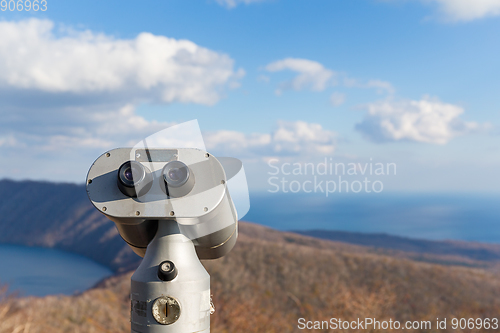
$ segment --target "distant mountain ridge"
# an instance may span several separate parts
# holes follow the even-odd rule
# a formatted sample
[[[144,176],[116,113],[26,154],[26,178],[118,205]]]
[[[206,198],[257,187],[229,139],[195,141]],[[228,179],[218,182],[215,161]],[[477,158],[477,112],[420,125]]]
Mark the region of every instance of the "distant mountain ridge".
[[[55,248],[83,255],[118,272],[124,272],[135,268],[142,259],[133,253],[119,235],[113,223],[96,210],[88,199],[84,185],[31,181],[4,180],[0,181],[0,243],[4,243]],[[500,244],[488,244],[452,241],[433,241],[413,239],[382,234],[369,234],[321,230],[311,230],[309,231],[294,231],[301,235],[364,246],[378,250],[395,251],[412,253],[411,258],[434,262],[467,265],[462,259],[474,261],[500,262]],[[273,235],[291,243],[297,242],[298,238],[290,238],[287,233],[269,231],[250,235],[256,229],[245,227],[245,223],[240,223],[241,238],[246,234],[258,238],[266,239]]]
[[[500,261],[500,244],[489,244],[472,242],[449,240],[439,241],[415,239],[378,233],[371,234],[340,231],[318,230],[308,230],[304,231],[292,231],[302,235],[328,240],[344,242],[352,244],[377,248],[388,249],[424,254],[460,256],[474,260],[487,261]]]

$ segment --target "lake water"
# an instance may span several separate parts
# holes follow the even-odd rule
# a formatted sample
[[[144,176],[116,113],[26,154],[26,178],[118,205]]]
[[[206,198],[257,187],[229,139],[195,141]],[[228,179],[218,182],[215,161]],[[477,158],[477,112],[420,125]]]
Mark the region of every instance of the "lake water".
[[[249,212],[242,220],[253,221],[281,230],[303,230],[318,229],[337,230],[368,233],[383,233],[416,238],[437,240],[450,239],[500,243],[500,195],[429,194],[410,194],[394,193],[333,195],[328,197],[323,195],[298,193],[292,194],[254,193],[251,197],[251,207]]]
[[[53,249],[0,244],[0,283],[3,285],[7,284],[10,292],[15,292],[21,295],[43,296],[53,294],[64,294],[69,295],[86,290],[102,279],[112,274],[111,270],[85,257],[70,253]]]

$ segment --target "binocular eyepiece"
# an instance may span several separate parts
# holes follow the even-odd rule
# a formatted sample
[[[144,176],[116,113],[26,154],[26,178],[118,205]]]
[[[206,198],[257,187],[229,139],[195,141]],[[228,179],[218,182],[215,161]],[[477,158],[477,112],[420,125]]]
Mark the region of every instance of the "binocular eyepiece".
[[[144,256],[148,246],[157,233],[160,224],[164,221],[175,221],[180,232],[194,243],[198,257],[202,259],[213,259],[223,256],[233,247],[237,237],[237,212],[228,190],[226,173],[220,161],[209,153],[198,149],[184,148],[175,149],[165,148],[144,149],[140,148],[118,148],[101,155],[90,168],[87,178],[87,192],[93,205],[115,223],[121,236],[138,255]]]
[[[127,161],[120,166],[118,173],[118,187],[123,194],[129,197],[135,198],[145,195],[152,187],[154,179],[153,175],[149,169],[141,163],[134,161]],[[188,166],[184,163],[180,161],[175,160],[167,163],[163,168],[161,174],[160,187],[168,197],[176,198],[184,196],[190,192],[194,186],[194,175]]]
[[[118,186],[121,192],[125,195],[129,197],[136,197],[141,196],[145,194],[151,189],[153,182],[153,177],[149,169],[140,163],[135,161],[127,161],[120,166],[118,173]]]

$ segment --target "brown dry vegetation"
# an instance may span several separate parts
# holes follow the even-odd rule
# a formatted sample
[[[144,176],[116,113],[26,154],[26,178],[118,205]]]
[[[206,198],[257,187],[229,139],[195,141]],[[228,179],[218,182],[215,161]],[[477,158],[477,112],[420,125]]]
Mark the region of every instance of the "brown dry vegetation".
[[[274,231],[263,227],[249,224],[241,224],[239,243],[229,255],[221,259],[204,263],[211,275],[213,299],[217,310],[212,317],[212,332],[298,332],[297,320],[301,317],[311,320],[328,320],[332,317],[347,319],[371,317],[380,320],[429,320],[434,324],[437,317],[444,318],[485,318],[500,317],[500,278],[491,270],[453,266],[447,266],[413,261],[409,259],[378,254],[364,247],[313,239],[308,237]],[[0,333],[9,332],[39,333],[86,332],[129,332],[129,302],[128,298],[130,273],[108,279],[95,288],[80,295],[69,297],[58,297],[7,299],[0,305]],[[460,332],[449,328],[440,332]],[[438,332],[434,326],[429,332]]]

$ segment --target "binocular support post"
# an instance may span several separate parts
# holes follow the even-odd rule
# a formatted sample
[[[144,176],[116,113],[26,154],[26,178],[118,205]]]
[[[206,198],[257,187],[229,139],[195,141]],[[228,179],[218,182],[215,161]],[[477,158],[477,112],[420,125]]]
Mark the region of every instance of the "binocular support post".
[[[210,291],[210,277],[198,258],[193,242],[180,232],[176,221],[170,220],[160,220],[158,224],[158,230],[154,239],[149,243],[143,260],[131,279],[131,333],[210,333],[211,296]]]

